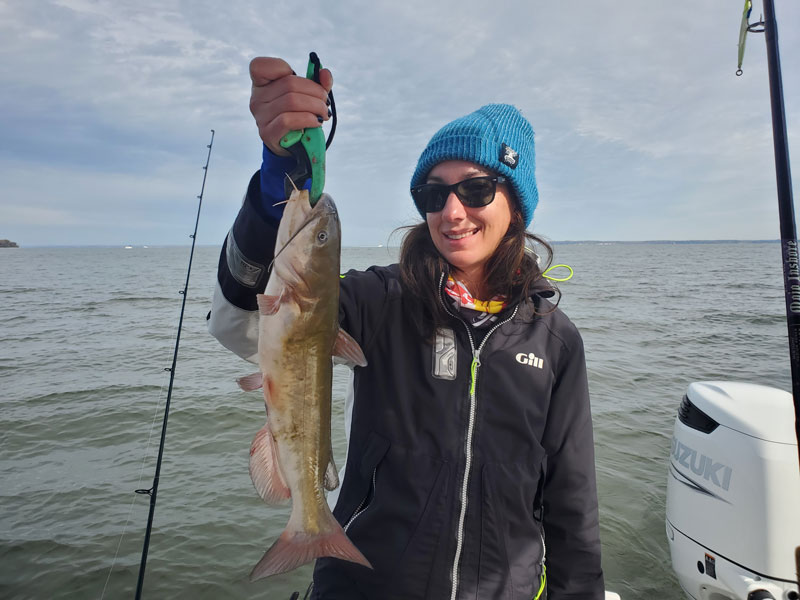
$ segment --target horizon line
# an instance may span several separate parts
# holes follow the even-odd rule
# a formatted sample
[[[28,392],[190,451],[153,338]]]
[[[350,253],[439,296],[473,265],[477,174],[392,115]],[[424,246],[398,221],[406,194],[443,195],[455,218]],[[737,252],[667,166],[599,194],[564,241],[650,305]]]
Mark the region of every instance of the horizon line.
[[[554,244],[699,244],[722,243],[779,243],[782,239],[743,239],[728,238],[724,239],[690,239],[686,240],[676,239],[630,240],[604,240],[598,239],[576,240],[545,240],[549,243]],[[165,244],[161,243],[143,244],[37,244],[21,246],[18,242],[16,249],[29,248],[122,248],[141,249],[145,248],[190,247],[192,244]],[[398,248],[402,247],[398,245],[374,244],[376,245],[343,245],[342,248]],[[196,247],[221,247],[223,244],[205,244],[197,243]],[[7,249],[15,249],[13,246]]]

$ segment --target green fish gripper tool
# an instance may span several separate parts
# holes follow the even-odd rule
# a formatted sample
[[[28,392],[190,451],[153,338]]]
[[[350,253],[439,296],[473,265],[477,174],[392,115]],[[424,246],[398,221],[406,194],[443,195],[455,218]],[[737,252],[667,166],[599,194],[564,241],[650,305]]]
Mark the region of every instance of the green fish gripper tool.
[[[297,166],[288,174],[288,178],[284,185],[287,198],[293,189],[302,187],[309,178],[311,178],[310,203],[313,207],[321,196],[325,181],[325,162],[326,142],[324,133],[321,126],[317,127],[290,131],[280,140],[280,145],[291,153],[297,161]],[[311,52],[307,69],[306,78],[311,79],[319,84],[319,71],[322,66],[316,53]]]

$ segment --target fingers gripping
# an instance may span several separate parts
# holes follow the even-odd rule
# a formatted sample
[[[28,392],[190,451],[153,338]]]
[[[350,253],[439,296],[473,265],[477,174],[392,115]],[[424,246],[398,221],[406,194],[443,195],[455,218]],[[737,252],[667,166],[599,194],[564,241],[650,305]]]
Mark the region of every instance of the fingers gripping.
[[[281,154],[286,154],[279,145],[279,141],[288,131],[318,126],[321,122],[329,119],[328,94],[332,87],[333,79],[331,72],[327,69],[320,69],[320,84],[308,79],[294,75],[290,65],[280,58],[266,57],[258,57],[251,61],[249,68],[252,85],[250,103],[250,110],[254,117],[261,138],[272,151]]]

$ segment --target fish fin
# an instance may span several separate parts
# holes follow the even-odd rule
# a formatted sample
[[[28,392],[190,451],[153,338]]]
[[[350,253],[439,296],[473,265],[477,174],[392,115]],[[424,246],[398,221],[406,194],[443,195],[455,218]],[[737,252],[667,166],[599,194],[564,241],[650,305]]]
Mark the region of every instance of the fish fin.
[[[250,573],[250,580],[254,581],[261,578],[289,571],[320,557],[332,557],[353,562],[371,568],[373,567],[347,536],[341,526],[335,520],[332,514],[328,510],[328,518],[332,523],[328,532],[321,534],[310,535],[304,531],[292,529],[291,522],[276,541],[267,551]]]
[[[270,296],[263,294],[257,294],[257,302],[260,314],[265,315],[273,315],[277,313],[283,297],[283,292],[277,296]]]
[[[257,372],[247,376],[242,377],[237,379],[237,383],[242,390],[247,391],[253,391],[262,387],[263,385],[263,376],[261,372]]]
[[[337,470],[334,461],[332,453],[331,454],[331,459],[326,470],[324,477],[324,486],[326,490],[331,491],[337,489],[340,483]]]
[[[335,358],[343,359],[334,361],[338,364],[344,363],[350,366],[359,366],[363,367],[367,366],[367,361],[360,346],[348,333],[339,328],[332,353]]]
[[[251,445],[250,454],[250,473],[254,486],[263,500],[269,504],[286,504],[291,496],[291,492],[281,471],[277,454],[277,447],[268,423],[258,431]]]

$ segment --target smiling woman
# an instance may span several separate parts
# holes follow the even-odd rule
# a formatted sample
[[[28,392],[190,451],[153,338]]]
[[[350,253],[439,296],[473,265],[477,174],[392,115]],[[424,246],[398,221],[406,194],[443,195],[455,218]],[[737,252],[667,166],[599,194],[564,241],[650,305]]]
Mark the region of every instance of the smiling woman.
[[[348,452],[338,495],[329,497],[335,518],[372,568],[344,559],[314,537],[282,534],[281,564],[288,570],[303,546],[303,560],[316,559],[312,598],[330,600],[387,598],[422,599],[546,598],[604,599],[590,404],[582,339],[574,325],[550,300],[557,292],[542,273],[532,246],[538,239],[526,231],[538,202],[533,129],[516,107],[493,103],[444,126],[424,148],[411,182],[411,195],[424,221],[407,230],[399,264],[346,273],[339,281],[338,322],[362,349],[366,360],[353,369],[347,407]],[[256,295],[264,290],[275,249],[276,232],[285,206],[283,178],[295,165],[278,143],[288,130],[317,126],[329,116],[326,99],[333,83],[329,71],[320,71],[319,84],[293,75],[290,65],[276,58],[258,58],[251,62],[252,93],[250,107],[264,144],[262,169],[251,179],[245,202],[223,247],[209,328],[222,343],[246,359],[256,353],[255,331],[269,339],[281,337],[256,310]],[[274,479],[289,464],[279,448],[276,453]],[[272,295],[292,305],[292,293]]]
[[[485,265],[489,258],[493,255],[509,228],[512,216],[512,206],[508,191],[502,183],[499,190],[495,188],[498,178],[486,179],[487,173],[464,161],[446,161],[434,167],[428,177],[429,182],[437,180],[445,183],[444,188],[449,192],[444,205],[438,211],[427,207],[426,222],[435,246],[444,259],[452,266],[456,274],[483,296],[488,290],[484,289]],[[491,192],[486,195],[486,203],[480,206],[470,207],[458,193],[460,188],[479,187],[476,193],[481,194],[486,181],[491,182]],[[453,192],[448,191],[450,184],[456,186]],[[464,193],[465,198],[472,197]]]
[[[488,105],[443,127],[433,138],[423,153],[413,176],[411,193],[417,208],[426,221],[410,228],[403,245],[400,263],[403,281],[411,296],[421,300],[419,310],[415,311],[421,335],[430,338],[437,327],[449,319],[446,310],[437,300],[438,290],[429,284],[431,273],[446,271],[455,277],[470,297],[492,299],[494,308],[519,302],[527,298],[534,287],[543,283],[542,273],[549,265],[552,250],[544,240],[526,230],[532,219],[538,198],[534,167],[533,130],[517,109],[508,105]],[[535,245],[544,256],[537,256],[532,249]],[[485,315],[479,315],[480,320],[493,320]],[[448,290],[456,285],[448,279]],[[449,160],[463,156],[464,160]]]

